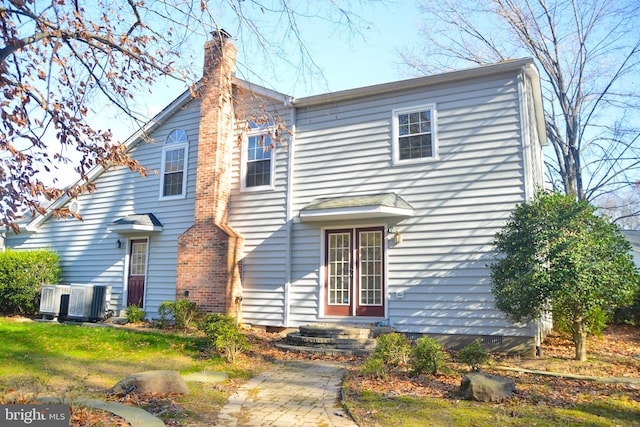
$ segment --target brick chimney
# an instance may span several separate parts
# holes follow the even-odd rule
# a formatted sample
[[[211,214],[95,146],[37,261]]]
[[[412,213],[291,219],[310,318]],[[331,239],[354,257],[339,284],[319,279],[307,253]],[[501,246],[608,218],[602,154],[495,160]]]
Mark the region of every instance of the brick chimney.
[[[200,311],[234,315],[240,322],[241,280],[241,261],[243,253],[243,238],[227,224],[231,182],[234,108],[232,82],[237,51],[224,30],[219,30],[205,45],[204,68],[201,89],[198,95],[201,101],[199,128],[195,212],[194,224],[178,238],[178,250],[176,286],[176,299],[187,298],[197,303]]]

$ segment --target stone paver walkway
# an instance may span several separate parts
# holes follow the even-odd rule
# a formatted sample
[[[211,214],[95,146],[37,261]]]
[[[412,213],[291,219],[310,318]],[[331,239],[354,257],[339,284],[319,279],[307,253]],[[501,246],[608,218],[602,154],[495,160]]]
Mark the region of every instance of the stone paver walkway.
[[[351,419],[339,404],[338,399],[340,385],[345,370],[338,364],[321,361],[296,361],[275,364],[273,368],[253,378],[243,385],[230,399],[220,413],[217,425],[225,427],[258,427],[262,426],[291,427],[357,427],[356,423]]]

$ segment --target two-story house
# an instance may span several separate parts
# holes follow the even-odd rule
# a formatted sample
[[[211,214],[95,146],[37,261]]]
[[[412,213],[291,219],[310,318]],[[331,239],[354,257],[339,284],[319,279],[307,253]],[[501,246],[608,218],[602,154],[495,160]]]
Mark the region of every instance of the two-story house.
[[[60,253],[63,282],[112,285],[112,301],[120,313],[131,303],[143,307],[154,318],[161,302],[189,297],[204,311],[235,313],[247,324],[286,327],[317,323],[389,323],[401,332],[433,335],[454,343],[462,337],[478,337],[507,348],[536,345],[538,324],[513,325],[493,305],[488,264],[493,261],[492,240],[515,206],[530,199],[543,183],[542,147],[546,142],[539,77],[532,60],[527,59],[296,99],[234,77],[236,48],[226,37],[219,37],[206,44],[204,73],[196,98],[187,90],[126,142],[129,154],[153,172],[144,178],[126,168],[94,169],[89,177],[97,186],[95,193],[56,201],[51,209],[72,203],[84,220],[60,220],[48,215],[34,217],[20,233],[7,237],[7,246],[22,249],[48,247]]]

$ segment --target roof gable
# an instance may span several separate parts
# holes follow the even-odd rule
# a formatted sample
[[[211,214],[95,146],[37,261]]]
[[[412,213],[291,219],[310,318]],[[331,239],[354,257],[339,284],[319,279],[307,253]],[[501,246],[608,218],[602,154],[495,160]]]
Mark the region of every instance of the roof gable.
[[[255,93],[260,96],[269,98],[297,108],[336,102],[360,98],[374,94],[381,94],[410,89],[423,87],[444,82],[456,81],[508,72],[523,72],[531,80],[533,87],[533,94],[536,110],[542,112],[542,104],[539,77],[532,59],[520,59],[496,64],[416,78],[306,97],[296,99],[292,97],[250,82],[234,77],[233,83],[237,88]],[[186,90],[175,99],[124,142],[127,152],[139,144],[152,132],[164,123],[181,108],[194,99],[194,94],[198,93],[202,84],[201,80],[193,89]],[[37,215],[26,224],[27,231],[34,231],[51,216],[53,210],[64,207],[70,200],[70,196],[64,195],[50,204],[45,215]],[[77,184],[85,184],[94,182],[106,169],[101,166],[96,166],[87,173],[87,179],[78,181]],[[544,120],[541,112],[536,119],[536,126],[541,139],[541,146],[546,142]]]

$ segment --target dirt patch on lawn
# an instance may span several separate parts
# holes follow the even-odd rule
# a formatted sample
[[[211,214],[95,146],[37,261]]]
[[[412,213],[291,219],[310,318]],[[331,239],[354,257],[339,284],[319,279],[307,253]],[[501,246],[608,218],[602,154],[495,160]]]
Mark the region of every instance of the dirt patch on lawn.
[[[482,371],[511,378],[515,381],[517,389],[514,399],[515,403],[546,405],[552,407],[566,407],[612,396],[626,400],[640,402],[640,384],[620,383],[604,383],[593,381],[499,370],[496,366],[506,366],[524,369],[599,377],[640,378],[640,327],[621,325],[612,325],[605,330],[601,337],[590,337],[588,345],[589,358],[586,363],[573,360],[575,354],[571,341],[555,333],[551,334],[542,347],[543,357],[532,359],[509,357],[502,355],[493,355],[492,360]],[[464,365],[452,362],[447,365],[447,369],[435,376],[422,376],[414,377],[400,370],[392,371],[388,377],[380,379],[363,375],[356,369],[351,369],[348,381],[349,388],[361,392],[367,391],[380,393],[386,396],[419,396],[457,399],[461,379],[468,370]],[[456,354],[451,354],[453,361]]]
[[[495,359],[496,364],[534,370],[547,371],[589,376],[605,377],[636,378],[640,377],[640,327],[625,325],[612,325],[605,330],[602,336],[590,337],[588,341],[588,360],[584,362],[574,360],[575,353],[573,345],[570,340],[556,333],[550,334],[542,345],[542,357],[534,359],[524,359],[504,357]]]

